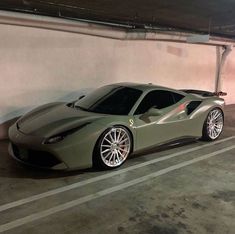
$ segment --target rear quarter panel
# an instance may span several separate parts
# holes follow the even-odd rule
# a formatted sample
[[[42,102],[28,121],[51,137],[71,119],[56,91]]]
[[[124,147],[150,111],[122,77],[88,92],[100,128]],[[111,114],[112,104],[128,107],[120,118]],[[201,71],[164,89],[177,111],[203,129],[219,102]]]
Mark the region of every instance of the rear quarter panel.
[[[201,100],[201,103],[198,108],[189,115],[189,118],[194,121],[192,121],[192,127],[191,125],[192,131],[196,136],[201,137],[204,123],[210,111],[214,109],[215,108],[220,108],[223,112],[224,110],[224,101],[222,98],[216,97],[208,97],[206,98],[197,99],[197,100]]]

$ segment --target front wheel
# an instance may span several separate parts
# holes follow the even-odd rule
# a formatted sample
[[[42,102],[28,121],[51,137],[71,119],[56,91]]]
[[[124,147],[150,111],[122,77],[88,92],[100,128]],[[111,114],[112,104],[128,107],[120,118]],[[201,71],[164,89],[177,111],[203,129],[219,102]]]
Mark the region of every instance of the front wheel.
[[[132,142],[131,137],[129,131],[125,128],[121,126],[115,126],[113,127],[108,129],[103,133],[98,141],[94,154],[93,162],[94,166],[101,168],[108,169],[116,168],[123,164],[126,160],[130,153],[132,148]]]
[[[202,140],[212,141],[217,139],[220,135],[223,129],[224,122],[224,118],[222,110],[218,108],[214,108],[216,109],[211,110],[208,115],[204,123],[203,130]]]

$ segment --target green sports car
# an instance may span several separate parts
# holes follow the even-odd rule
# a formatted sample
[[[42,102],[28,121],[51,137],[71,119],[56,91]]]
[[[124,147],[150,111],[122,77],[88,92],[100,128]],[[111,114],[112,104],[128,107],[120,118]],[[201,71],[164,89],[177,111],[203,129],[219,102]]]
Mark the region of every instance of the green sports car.
[[[214,93],[196,90],[177,90],[148,84],[121,83],[104,86],[85,96],[81,96],[78,100],[68,103],[58,102],[44,105],[35,109],[22,117],[9,129],[9,153],[16,159],[25,164],[45,168],[65,170],[87,168],[94,166],[104,168],[116,168],[123,164],[131,153],[135,153],[155,146],[183,139],[190,138],[209,140],[216,140],[222,132],[224,121],[224,100]]]

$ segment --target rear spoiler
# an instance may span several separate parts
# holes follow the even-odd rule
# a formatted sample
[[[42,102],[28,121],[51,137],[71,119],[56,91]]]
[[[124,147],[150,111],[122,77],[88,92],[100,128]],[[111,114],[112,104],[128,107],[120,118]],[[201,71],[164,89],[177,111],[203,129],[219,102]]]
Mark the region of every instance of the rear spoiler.
[[[227,96],[227,93],[225,92],[219,91],[221,92],[215,92],[214,94],[217,96]]]
[[[184,92],[187,93],[196,94],[204,97],[208,97],[219,96],[225,96],[228,94],[225,92],[221,92],[223,91],[217,92],[212,92],[200,90],[190,90],[182,89],[184,90],[179,90]]]

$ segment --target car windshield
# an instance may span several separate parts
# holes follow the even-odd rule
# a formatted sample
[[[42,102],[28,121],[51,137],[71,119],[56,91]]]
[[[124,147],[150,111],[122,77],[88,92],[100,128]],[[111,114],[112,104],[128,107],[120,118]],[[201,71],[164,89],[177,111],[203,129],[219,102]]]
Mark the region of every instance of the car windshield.
[[[79,108],[83,110],[98,113],[118,115],[128,115],[134,105],[141,95],[142,91],[137,89],[128,87],[120,86],[109,85],[98,89],[83,98],[75,103],[75,107]]]

